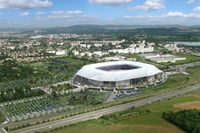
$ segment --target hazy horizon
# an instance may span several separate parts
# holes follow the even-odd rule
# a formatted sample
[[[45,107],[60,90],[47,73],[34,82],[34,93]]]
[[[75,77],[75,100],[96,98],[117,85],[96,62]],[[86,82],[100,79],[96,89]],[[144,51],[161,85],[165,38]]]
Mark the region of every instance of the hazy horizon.
[[[0,28],[35,28],[58,27],[63,27],[75,25],[93,24],[96,25],[183,25],[187,26],[198,25],[200,22],[200,0],[184,0],[180,1],[166,0],[75,0],[77,1],[71,0],[17,0],[13,1],[1,0],[0,3]]]

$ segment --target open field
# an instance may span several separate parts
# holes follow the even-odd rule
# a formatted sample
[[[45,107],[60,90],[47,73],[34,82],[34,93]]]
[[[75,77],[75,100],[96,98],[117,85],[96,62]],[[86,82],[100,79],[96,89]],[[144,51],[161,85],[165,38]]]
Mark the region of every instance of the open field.
[[[164,65],[179,65],[189,63],[200,61],[200,57],[199,56],[184,54],[179,54],[175,56],[181,57],[185,57],[187,59],[185,60],[176,61],[175,63],[161,63]]]
[[[133,116],[136,116],[149,113],[151,112],[148,110],[140,111],[132,113],[134,110],[133,106],[134,107],[138,107],[138,108],[143,106],[152,104],[157,103],[161,101],[170,99],[174,97],[177,97],[185,95],[191,93],[195,91],[199,91],[200,87],[200,84],[196,85],[195,85],[178,90],[171,91],[161,95],[152,96],[148,98],[142,99],[132,102],[115,106],[103,109],[90,112],[67,118],[62,119],[54,121],[49,122],[42,124],[29,127],[13,131],[13,133],[26,133],[42,131],[47,131],[47,130],[65,126],[73,124],[87,120],[91,120],[99,118],[101,118],[105,120],[108,120],[114,123],[115,123],[119,120],[120,116],[127,116],[127,114],[131,114],[131,112]],[[117,112],[120,111],[122,112]],[[192,132],[187,132],[190,133]],[[195,132],[198,133],[200,132]]]
[[[200,101],[193,101],[195,102],[190,102],[182,103],[174,105],[174,108],[183,109],[184,110],[195,109],[200,110]]]
[[[177,64],[182,64],[194,62],[200,61],[200,60],[199,56],[191,55],[176,55],[182,57],[186,57],[186,60],[181,61],[177,61],[176,65]]]
[[[100,118],[100,119],[84,122],[70,126],[58,130],[50,131],[53,133],[73,133],[77,132],[82,133],[93,133],[91,132],[100,133],[104,132],[107,133],[186,133],[161,117],[163,112],[176,111],[181,110],[186,108],[179,108],[175,107],[178,105],[182,105],[190,103],[200,103],[200,91],[194,93],[185,95],[180,97],[174,98],[170,100],[162,101],[160,103],[156,103],[152,105],[149,105],[135,109],[134,110],[125,112],[122,116],[116,115],[115,117],[108,119]],[[148,93],[155,91],[155,92],[164,91],[177,88],[181,88],[181,87],[200,82],[200,68],[190,68],[189,67],[188,72],[190,72],[190,76],[176,75],[174,76],[176,77],[171,77],[166,83],[157,87],[153,87],[149,90],[145,90],[147,94]]]
[[[168,122],[164,119],[162,118],[162,114],[163,112],[176,111],[181,110],[180,108],[176,108],[173,106],[180,104],[182,104],[190,102],[200,102],[200,91],[191,94],[189,94],[179,97],[153,104],[142,107],[128,111],[125,111],[121,116],[117,115],[118,114],[112,116],[111,115],[109,119],[102,118],[95,120],[84,122],[67,127],[58,130],[50,131],[53,133],[77,133],[75,132],[82,133],[103,133],[101,132],[110,133],[183,133],[185,132],[176,127]]]
[[[177,61],[174,63],[171,62],[167,63],[159,63],[152,61],[151,61],[147,59],[143,59],[143,58],[139,56],[134,54],[129,54],[131,55],[125,55],[129,58],[133,58],[136,59],[136,60],[141,62],[150,64],[154,65],[159,68],[162,69],[164,69],[170,66],[179,65],[185,64],[189,63],[196,62],[200,61],[200,57],[199,56],[184,54],[178,54],[174,56],[180,57],[184,57],[187,59],[185,60],[181,60]]]

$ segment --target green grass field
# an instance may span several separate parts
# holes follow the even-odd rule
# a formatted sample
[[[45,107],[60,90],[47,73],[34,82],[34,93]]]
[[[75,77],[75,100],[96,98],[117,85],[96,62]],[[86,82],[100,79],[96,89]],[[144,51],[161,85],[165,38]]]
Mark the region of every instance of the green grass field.
[[[150,105],[149,105],[135,109],[130,113],[124,114],[117,119],[117,121],[110,120],[106,120],[101,118],[96,120],[92,120],[85,122],[84,122],[70,126],[58,130],[50,131],[53,133],[94,133],[92,132],[99,133],[183,133],[185,132],[176,127],[168,122],[164,119],[162,117],[162,113],[165,112],[172,111],[176,111],[181,110],[173,106],[180,103],[182,103],[196,101],[200,101],[200,91],[196,92],[179,97],[157,103]]]
[[[200,103],[200,91],[198,92],[194,92],[193,94],[189,94],[179,97],[157,103],[150,105],[145,106],[135,109],[131,112],[125,113],[123,115],[116,119],[112,119],[106,120],[102,118],[96,120],[92,120],[85,122],[84,122],[63,128],[52,131],[50,132],[55,133],[109,133],[185,133],[185,132],[170,123],[161,117],[163,112],[173,111],[177,111],[181,109],[175,107],[176,104],[190,102],[195,101],[199,101],[199,105]],[[200,68],[190,68],[189,67],[188,72],[190,72],[190,76],[184,76],[180,74],[174,76],[169,79],[165,84],[149,89],[146,93],[149,93],[153,91],[157,92],[164,91],[172,89],[176,89],[182,87],[196,83],[200,83]]]
[[[175,55],[179,57],[184,57],[187,59],[185,60],[176,61],[175,63],[161,63],[164,65],[179,65],[189,63],[200,61],[200,57],[199,56],[184,54],[179,55],[181,54]]]
[[[3,123],[5,120],[4,116],[1,114],[0,115],[0,123]]]
[[[196,62],[200,61],[200,57],[199,56],[184,54],[180,54],[174,55],[180,57],[184,57],[187,59],[185,60],[176,61],[175,63],[169,63],[171,62],[167,63],[158,63],[145,59],[144,59],[139,56],[134,54],[129,54],[131,55],[125,55],[129,58],[134,58],[138,61],[145,63],[151,64],[156,66],[157,67],[161,69],[164,69],[168,67],[169,66],[180,65],[189,63]]]
[[[194,62],[200,61],[200,57],[199,56],[191,55],[179,55],[177,56],[186,57],[186,60],[181,61],[177,61],[177,64],[182,64]]]

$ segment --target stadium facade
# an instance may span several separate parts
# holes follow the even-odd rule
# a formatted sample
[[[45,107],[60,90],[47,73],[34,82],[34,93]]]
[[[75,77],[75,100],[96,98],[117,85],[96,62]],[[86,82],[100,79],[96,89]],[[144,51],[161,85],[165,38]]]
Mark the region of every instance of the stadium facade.
[[[82,85],[103,86],[133,86],[153,84],[158,82],[163,79],[162,78],[162,74],[163,72],[154,66],[152,65],[138,62],[130,61],[114,61],[110,62],[107,62],[99,63],[88,65],[83,66],[76,74],[74,80],[75,83],[78,83]]]

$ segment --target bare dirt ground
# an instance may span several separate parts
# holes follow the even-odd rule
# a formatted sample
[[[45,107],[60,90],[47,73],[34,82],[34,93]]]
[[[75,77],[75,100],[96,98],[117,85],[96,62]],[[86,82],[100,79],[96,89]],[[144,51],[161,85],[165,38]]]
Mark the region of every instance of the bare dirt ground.
[[[168,127],[170,128],[166,127],[157,125],[126,125],[116,124],[118,125],[114,125],[107,127],[111,129],[108,130],[115,130],[113,131],[117,130],[120,131],[120,130],[124,133],[126,133],[122,131],[129,131],[135,133],[183,133],[178,130],[175,129],[177,128]]]
[[[200,101],[195,101],[193,102],[189,102],[177,104],[174,105],[175,108],[182,109],[195,109],[200,110]]]

